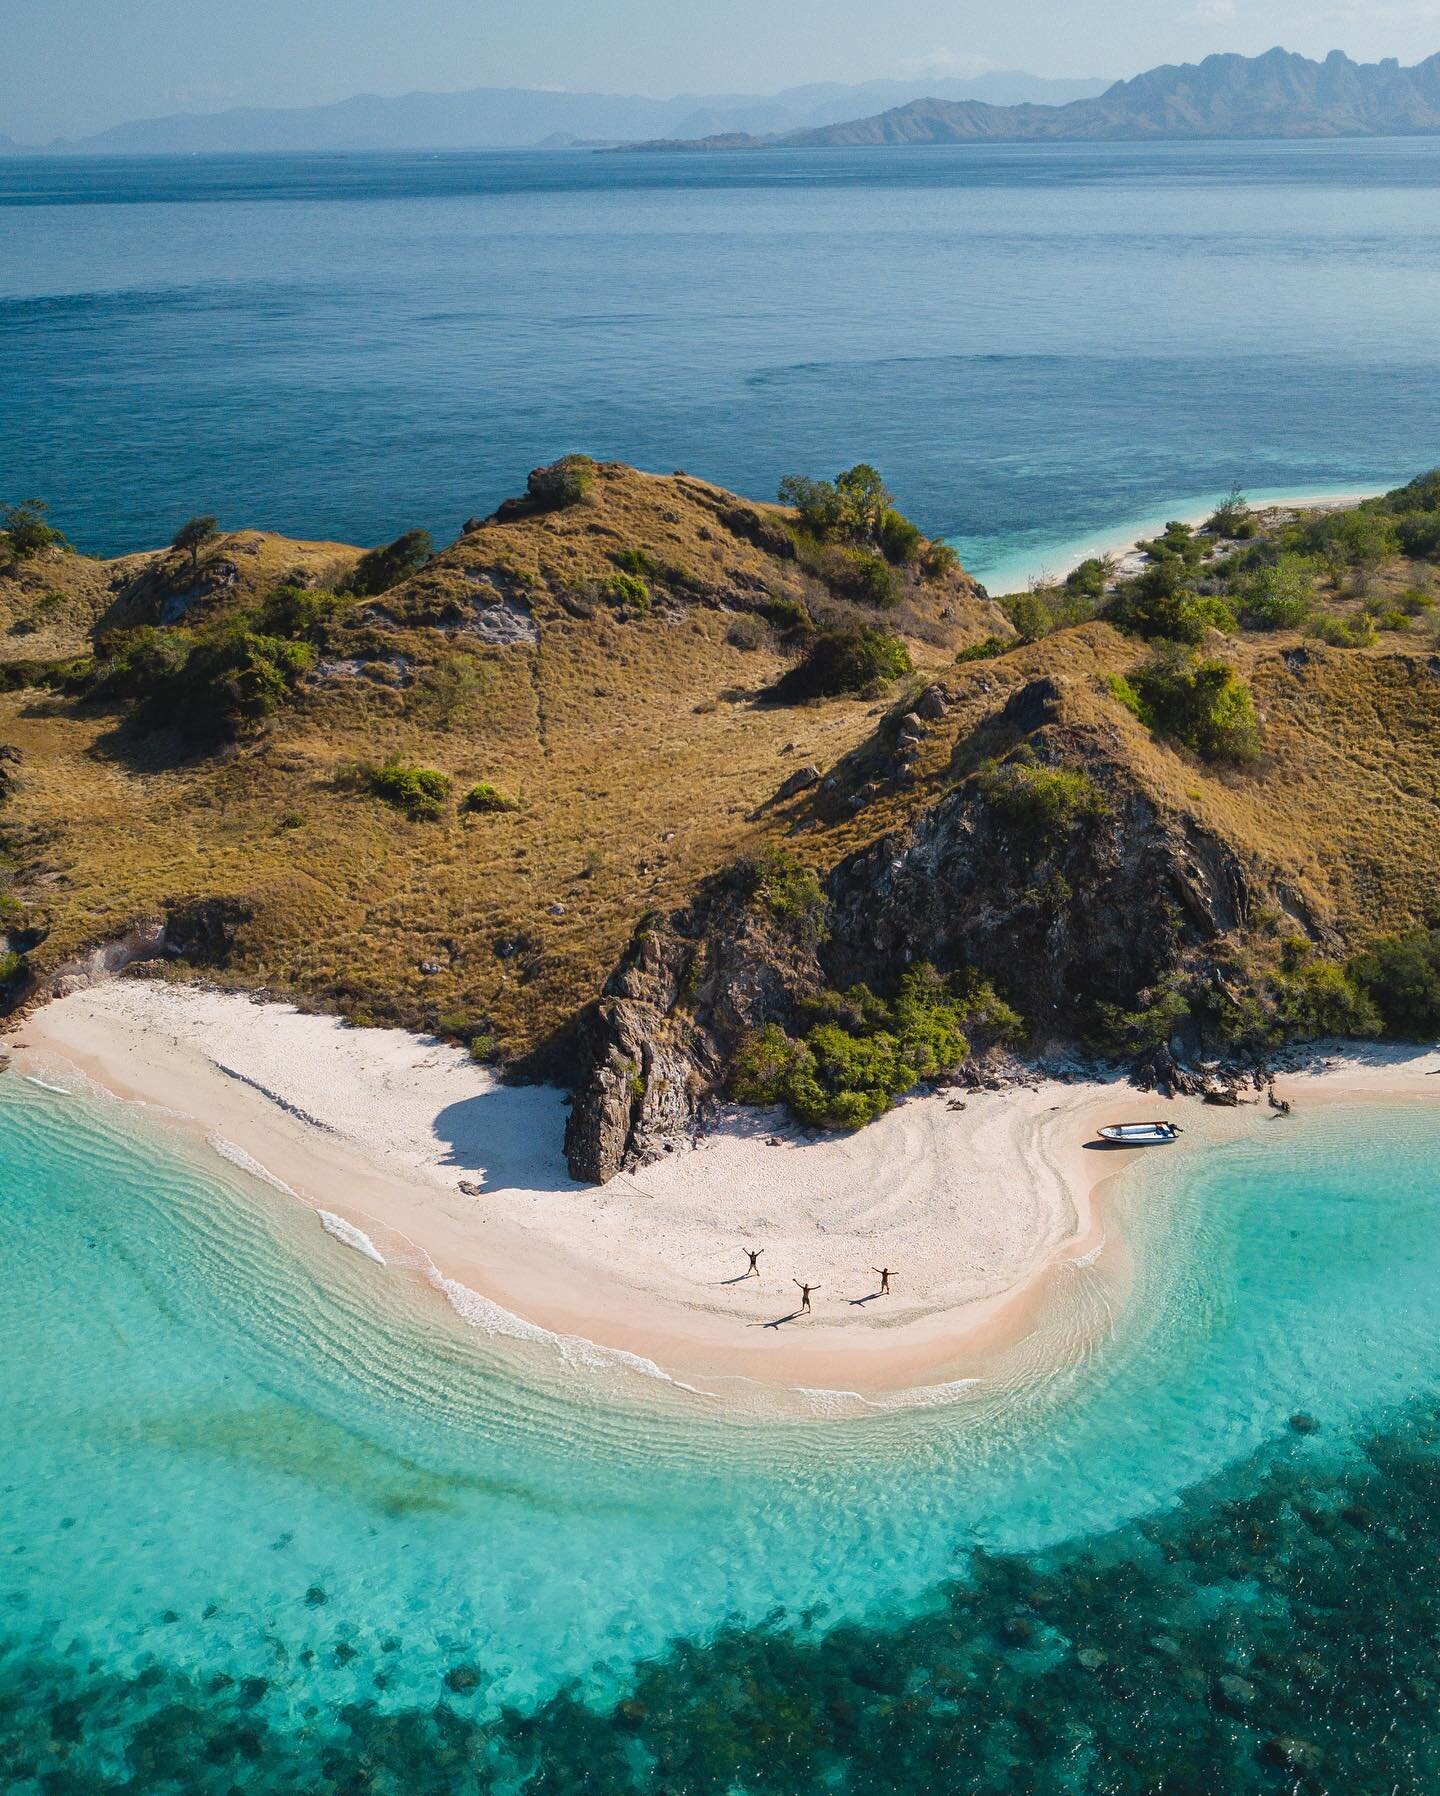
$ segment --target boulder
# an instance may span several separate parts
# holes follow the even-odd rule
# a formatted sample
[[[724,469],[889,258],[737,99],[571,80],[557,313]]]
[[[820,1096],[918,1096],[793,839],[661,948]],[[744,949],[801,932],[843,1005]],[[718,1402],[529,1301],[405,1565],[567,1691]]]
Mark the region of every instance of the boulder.
[[[1303,1775],[1311,1775],[1319,1772],[1324,1766],[1324,1752],[1315,1743],[1296,1736],[1276,1735],[1265,1739],[1257,1749],[1257,1756],[1261,1763],[1271,1767]]]
[[[818,784],[822,778],[819,768],[812,763],[803,766],[788,776],[777,789],[774,802],[783,802]]]
[[[925,689],[917,701],[915,708],[916,714],[927,722],[938,722],[947,715],[950,707],[950,695],[942,685],[934,684]]]

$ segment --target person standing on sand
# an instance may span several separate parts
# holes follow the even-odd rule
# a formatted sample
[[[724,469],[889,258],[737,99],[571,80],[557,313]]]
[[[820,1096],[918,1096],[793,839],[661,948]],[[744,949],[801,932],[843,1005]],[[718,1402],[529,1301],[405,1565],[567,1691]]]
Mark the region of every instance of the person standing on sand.
[[[801,1313],[811,1313],[811,1304],[810,1300],[812,1291],[821,1288],[803,1282],[797,1279],[791,1279],[801,1291]]]
[[[889,1280],[891,1271],[888,1267],[883,1269],[871,1267],[873,1271],[881,1278],[880,1295],[890,1294]]]
[[[758,1250],[744,1249],[748,1256],[749,1264],[745,1277],[754,1276],[759,1276],[758,1259],[765,1250],[763,1248]]]

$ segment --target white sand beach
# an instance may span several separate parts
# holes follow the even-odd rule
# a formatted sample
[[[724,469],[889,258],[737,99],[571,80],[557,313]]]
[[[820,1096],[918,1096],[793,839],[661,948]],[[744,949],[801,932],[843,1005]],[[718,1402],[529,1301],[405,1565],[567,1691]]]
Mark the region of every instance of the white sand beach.
[[[1112,558],[1116,578],[1136,574],[1146,563],[1138,544],[1159,534],[1172,519],[1199,528],[1213,513],[1225,495],[1218,494],[1212,499],[1181,498],[1145,514],[1075,539],[1013,555],[992,567],[981,566],[977,576],[994,596],[1017,592],[1031,586],[1058,583],[1088,558]],[[1257,514],[1345,509],[1382,494],[1391,488],[1378,486],[1364,489],[1293,494],[1267,492],[1250,496],[1249,503]]]
[[[18,1075],[62,1085],[78,1076],[204,1138],[230,1159],[279,1183],[318,1212],[316,1225],[393,1266],[414,1267],[472,1319],[487,1303],[540,1328],[648,1360],[686,1381],[740,1377],[781,1386],[882,1393],[977,1375],[1031,1329],[1049,1277],[1067,1261],[1108,1259],[1117,1291],[1125,1283],[1124,1244],[1107,1238],[1094,1194],[1131,1156],[1087,1149],[1100,1122],[1185,1112],[1196,1139],[1232,1130],[1256,1114],[1177,1105],[1117,1084],[1044,1082],[1004,1090],[915,1096],[860,1134],[814,1137],[767,1113],[730,1111],[698,1146],[597,1189],[570,1180],[562,1156],[564,1097],[555,1088],[504,1086],[458,1049],[394,1029],[360,1029],[233,993],[127,977],[61,998],[23,1020],[9,1043]],[[1440,1096],[1440,1055],[1376,1048],[1338,1055],[1280,1083],[1298,1096]],[[812,1314],[797,1317],[797,1278],[815,1286]],[[744,1277],[747,1246],[763,1248],[760,1278]],[[892,1293],[881,1298],[872,1267],[892,1267]]]

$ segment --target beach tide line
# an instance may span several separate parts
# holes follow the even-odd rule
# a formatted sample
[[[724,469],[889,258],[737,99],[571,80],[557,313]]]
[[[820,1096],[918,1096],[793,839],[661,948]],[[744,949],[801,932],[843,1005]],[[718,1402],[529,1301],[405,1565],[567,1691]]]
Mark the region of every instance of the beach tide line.
[[[701,1397],[713,1395],[670,1375],[654,1361],[622,1349],[604,1347],[581,1336],[559,1334],[514,1313],[467,1286],[445,1277],[433,1265],[427,1276],[464,1322],[493,1337],[532,1342],[553,1348],[567,1367],[589,1371],[627,1370]]]
[[[317,1214],[325,1231],[344,1244],[354,1249],[381,1266],[386,1265],[386,1260],[369,1236],[363,1231],[342,1217],[324,1209],[318,1209]]]
[[[206,1144],[220,1157],[254,1178],[291,1197],[298,1196],[293,1188],[271,1172],[265,1165],[240,1146],[219,1135],[209,1135]]]

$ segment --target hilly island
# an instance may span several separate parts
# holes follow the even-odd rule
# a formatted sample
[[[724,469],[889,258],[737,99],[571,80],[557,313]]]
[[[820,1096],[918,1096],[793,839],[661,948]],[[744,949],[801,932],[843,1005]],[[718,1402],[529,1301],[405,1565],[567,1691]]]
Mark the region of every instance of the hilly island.
[[[1394,58],[1359,64],[1337,49],[1321,62],[1277,47],[1262,55],[1213,54],[1197,64],[1164,65],[1115,83],[1099,95],[1055,105],[1029,103],[1002,106],[975,99],[919,98],[865,118],[762,136],[733,130],[717,135],[659,140],[626,147],[638,149],[734,150],[769,147],[810,148],[979,142],[1149,141],[1386,136],[1440,132],[1440,53],[1406,69]]]
[[[1101,557],[1019,594],[991,596],[905,517],[873,468],[784,482],[778,504],[578,455],[531,472],[524,492],[438,550],[419,530],[369,550],[190,520],[169,548],[108,561],[75,554],[36,501],[11,508],[0,554],[0,993],[21,1015],[120,969],[250,991],[365,1027],[388,1023],[458,1043],[510,1080],[559,1082],[572,1095],[565,1149],[575,1177],[600,1183],[691,1141],[721,1100],[784,1106],[805,1129],[863,1127],[917,1085],[977,1084],[1074,1053],[1131,1070],[1142,1085],[1232,1101],[1292,1044],[1333,1036],[1422,1038],[1440,1024],[1440,658],[1436,638],[1440,473],[1349,508],[1255,509],[1235,493],[1201,526],[1175,522],[1124,565]]]

